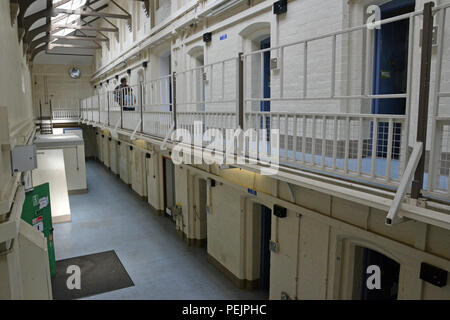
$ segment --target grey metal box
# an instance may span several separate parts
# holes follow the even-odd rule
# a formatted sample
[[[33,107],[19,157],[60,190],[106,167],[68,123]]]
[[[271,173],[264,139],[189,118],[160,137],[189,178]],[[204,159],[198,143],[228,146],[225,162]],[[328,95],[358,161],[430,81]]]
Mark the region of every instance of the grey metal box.
[[[36,149],[36,145],[20,145],[15,147],[11,152],[11,156],[12,172],[23,172],[33,170],[37,168]]]

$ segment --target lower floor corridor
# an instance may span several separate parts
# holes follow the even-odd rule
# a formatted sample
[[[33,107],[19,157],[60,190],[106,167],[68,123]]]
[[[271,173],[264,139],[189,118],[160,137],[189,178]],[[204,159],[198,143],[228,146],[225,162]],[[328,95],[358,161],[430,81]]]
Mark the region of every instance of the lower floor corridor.
[[[69,196],[73,222],[54,225],[54,236],[56,256],[57,260],[114,250],[133,281],[134,286],[90,297],[89,299],[238,299],[268,299],[268,292],[258,291],[250,291],[239,289],[223,274],[208,262],[206,249],[189,246],[175,230],[174,224],[170,219],[157,215],[146,202],[139,199],[132,190],[94,159],[86,162],[87,171],[88,193]]]

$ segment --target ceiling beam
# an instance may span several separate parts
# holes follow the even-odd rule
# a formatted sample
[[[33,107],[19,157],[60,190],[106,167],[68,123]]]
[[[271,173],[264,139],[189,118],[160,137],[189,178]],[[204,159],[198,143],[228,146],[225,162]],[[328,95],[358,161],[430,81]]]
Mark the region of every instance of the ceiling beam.
[[[93,11],[88,11],[82,10],[76,9],[78,10],[60,9],[52,9],[55,15],[58,14],[64,13],[65,14],[71,14],[83,16],[91,16],[104,17],[118,19],[129,19],[131,15],[121,14],[108,13]]]
[[[113,28],[107,27],[95,27],[83,25],[69,24],[57,24],[51,26],[51,31],[53,31],[59,29],[72,29],[77,30],[96,31],[113,32],[117,32],[120,30],[116,27],[111,27]]]
[[[52,35],[50,41],[55,40],[65,40],[92,41],[99,41],[101,42],[108,41],[108,39],[96,37],[97,36],[72,36],[68,35],[64,36]]]
[[[101,46],[95,45],[97,46],[93,46],[70,44],[65,44],[49,43],[47,46],[48,50],[50,50],[54,48],[64,48],[83,49],[92,49],[96,50],[101,49]]]

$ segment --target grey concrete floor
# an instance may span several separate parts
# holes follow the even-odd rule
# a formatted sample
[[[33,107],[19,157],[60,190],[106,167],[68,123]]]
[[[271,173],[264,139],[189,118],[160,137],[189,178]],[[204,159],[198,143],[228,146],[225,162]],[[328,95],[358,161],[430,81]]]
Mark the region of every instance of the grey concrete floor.
[[[72,222],[54,225],[54,235],[56,258],[58,260],[111,250],[115,251],[135,284],[135,286],[93,296],[87,299],[222,299],[226,300],[245,299],[266,299],[269,293],[260,291],[249,291],[236,288],[228,278],[214,267],[208,263],[206,249],[188,246],[176,232],[174,223],[165,217],[157,216],[145,201],[139,200],[130,188],[95,160],[86,161],[87,171],[88,193],[70,196]]]

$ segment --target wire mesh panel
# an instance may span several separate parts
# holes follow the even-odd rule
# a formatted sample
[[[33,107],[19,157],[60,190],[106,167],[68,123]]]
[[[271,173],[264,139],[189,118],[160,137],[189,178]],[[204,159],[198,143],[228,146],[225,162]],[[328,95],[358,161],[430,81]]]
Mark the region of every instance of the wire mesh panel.
[[[96,122],[98,123],[100,119],[100,97],[99,95],[96,95],[91,97],[91,103],[92,117],[92,121]]]
[[[108,98],[109,108],[108,106],[109,112],[109,125],[115,128],[120,128],[122,123],[122,111],[119,102],[121,100],[117,99],[116,91],[108,91]]]
[[[258,151],[270,140],[261,123],[275,130],[279,130],[280,162],[299,167],[307,166],[366,179],[388,183],[397,183],[402,173],[400,166],[405,151],[400,147],[404,145],[405,134],[403,128],[406,116],[359,115],[349,114],[299,114],[264,112],[247,112],[245,122],[256,130],[258,141],[257,145]]]
[[[143,101],[143,132],[160,137],[165,137],[169,134],[170,129],[173,124],[172,110],[173,106],[172,87],[173,89],[172,76],[168,75],[155,79],[151,80],[141,85]]]
[[[194,132],[194,122],[202,122],[202,135],[209,129],[220,129],[224,133],[227,128],[237,128],[236,110],[237,106],[237,95],[239,83],[237,80],[239,58],[232,58],[176,73],[177,89],[177,127],[188,130],[192,135]]]
[[[99,106],[100,110],[99,115],[99,122],[106,125],[108,124],[108,94],[107,92],[103,92],[99,94]]]
[[[446,3],[433,9],[437,23],[437,30],[438,30],[435,47],[436,47],[436,58],[434,78],[434,84],[430,94],[433,98],[433,102],[430,106],[431,128],[431,133],[429,159],[429,165],[425,173],[424,184],[427,193],[431,193],[440,197],[446,198],[450,198],[449,178],[450,158],[450,73],[447,71],[450,70],[450,24],[447,20],[450,13],[450,3]]]
[[[122,125],[124,129],[133,130],[140,130],[141,116],[141,108],[142,104],[141,97],[141,86],[139,85],[130,86],[122,87],[113,91],[114,101],[119,107],[122,111],[123,122]]]

